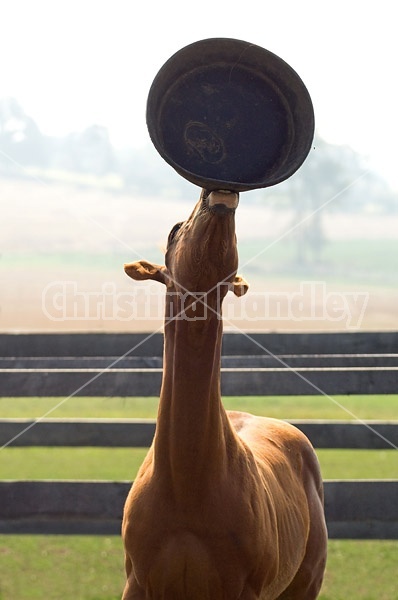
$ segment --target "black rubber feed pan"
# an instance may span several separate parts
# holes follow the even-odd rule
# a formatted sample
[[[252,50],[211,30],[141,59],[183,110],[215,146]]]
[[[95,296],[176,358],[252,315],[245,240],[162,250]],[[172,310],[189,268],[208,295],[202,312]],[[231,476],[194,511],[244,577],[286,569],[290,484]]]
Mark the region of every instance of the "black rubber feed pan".
[[[191,182],[209,190],[220,189],[243,191],[275,185],[291,176],[302,164],[310,149],[314,133],[314,114],[310,95],[297,73],[284,61],[274,54],[256,45],[240,40],[225,38],[214,38],[199,41],[181,49],[166,62],[155,77],[149,92],[147,104],[147,125],[152,142],[162,157],[182,176]]]

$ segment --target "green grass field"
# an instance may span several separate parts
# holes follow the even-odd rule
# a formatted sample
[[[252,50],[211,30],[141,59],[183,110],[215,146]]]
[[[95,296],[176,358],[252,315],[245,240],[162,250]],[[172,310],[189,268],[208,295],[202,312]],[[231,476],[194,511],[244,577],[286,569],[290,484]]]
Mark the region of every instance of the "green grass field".
[[[244,272],[248,275],[253,272],[263,278],[265,274],[271,273],[282,278],[300,279],[305,275],[313,276],[320,272],[324,281],[340,283],[357,284],[363,283],[367,286],[380,285],[396,288],[398,282],[396,264],[396,255],[398,248],[398,239],[342,239],[326,240],[321,253],[317,252],[315,261],[313,254],[308,262],[297,263],[297,245],[292,238],[284,239],[282,243],[265,243],[263,238],[256,238],[251,240],[247,239],[239,243],[239,258]],[[259,255],[262,260],[252,260]]]
[[[49,448],[7,448],[3,450],[0,463],[0,479],[58,479],[133,480],[148,450],[139,448],[130,449],[116,448],[111,450],[103,448]],[[398,452],[392,449],[380,451],[352,450],[329,450],[323,449],[317,451],[324,479],[393,479],[398,477]]]
[[[122,542],[118,537],[73,536],[68,538],[61,536],[0,536],[0,600],[120,600],[124,582]],[[397,556],[398,549],[395,541],[336,541],[329,542],[328,567],[320,600],[397,600],[396,576]]]
[[[290,278],[294,280],[304,274],[312,273],[316,274],[322,265],[322,277],[334,281],[351,284],[355,282],[369,285],[396,286],[398,282],[396,264],[396,256],[398,249],[398,239],[342,239],[326,240],[320,259],[302,264],[297,264],[297,244],[291,239],[284,238],[283,243],[274,243],[272,239],[261,236],[239,241],[239,256],[241,268],[248,274],[271,274],[283,279]],[[110,253],[94,253],[70,251],[45,253],[33,252],[29,255],[29,266],[42,269],[61,266],[80,271],[95,268],[117,272],[126,260],[123,250]],[[26,255],[16,253],[5,253],[2,259],[3,266],[14,268],[25,266]],[[162,260],[164,255],[157,244],[152,245],[146,239],[141,241],[148,256],[154,261]]]
[[[348,420],[359,419],[366,420],[393,420],[398,418],[398,395],[364,395],[362,396],[310,396],[224,397],[223,402],[226,409],[247,411],[259,415],[285,419],[325,419]],[[52,397],[46,398],[0,398],[0,416],[4,418],[39,418],[46,415],[50,418],[156,418],[159,398],[149,397],[73,397],[68,399]]]
[[[115,600],[120,598],[124,583],[122,542],[119,537],[91,536],[4,536],[0,537],[0,600]],[[133,479],[147,449],[65,448],[4,448],[0,454],[0,479]],[[396,600],[398,596],[396,585],[396,570],[398,562],[398,543],[394,541],[360,541],[332,540],[329,544],[329,556],[326,576],[320,600]],[[397,418],[398,396],[355,396],[334,398],[309,396],[308,397],[224,398],[225,407],[286,419],[304,418],[350,419],[354,418],[392,420]],[[114,417],[155,418],[159,399],[153,398],[72,398],[65,402],[60,398],[0,398],[0,417],[40,417],[60,405],[47,416],[55,418]],[[318,454],[324,478],[398,478],[398,453],[394,450],[379,451],[319,450]]]

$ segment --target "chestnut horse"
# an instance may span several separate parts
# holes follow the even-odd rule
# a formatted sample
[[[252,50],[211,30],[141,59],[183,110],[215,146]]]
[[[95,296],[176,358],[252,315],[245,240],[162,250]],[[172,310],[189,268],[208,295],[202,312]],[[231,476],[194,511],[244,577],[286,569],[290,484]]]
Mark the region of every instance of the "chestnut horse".
[[[313,600],[319,595],[326,561],[327,536],[323,506],[323,486],[318,462],[310,442],[298,429],[283,421],[224,410],[220,392],[220,367],[222,334],[221,303],[229,288],[239,296],[247,291],[246,282],[236,275],[238,259],[234,217],[239,194],[204,191],[189,219],[175,226],[169,236],[164,267],[143,261],[125,265],[125,272],[135,280],[154,279],[166,285],[166,311],[164,335],[164,368],[156,432],[153,443],[132,487],[125,505],[122,532],[125,548],[127,581],[122,600],[269,600],[276,599]]]

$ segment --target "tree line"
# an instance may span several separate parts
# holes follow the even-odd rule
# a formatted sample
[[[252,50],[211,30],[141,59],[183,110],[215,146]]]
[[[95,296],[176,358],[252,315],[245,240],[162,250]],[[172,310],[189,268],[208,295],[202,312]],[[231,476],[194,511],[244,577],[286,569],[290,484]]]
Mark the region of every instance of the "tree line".
[[[73,173],[93,175],[100,178],[110,174],[117,174],[123,190],[132,190],[144,195],[156,195],[170,189],[174,195],[183,197],[187,189],[187,182],[162,160],[151,145],[138,149],[130,148],[118,149],[112,145],[107,127],[96,124],[88,125],[83,131],[71,133],[63,137],[53,137],[43,134],[35,120],[26,113],[15,98],[2,98],[0,102],[0,173],[6,176],[24,177],[24,167],[35,167],[45,170],[63,170]],[[274,206],[283,209],[287,207],[292,208],[300,220],[306,212],[314,212],[314,222],[321,217],[315,211],[328,198],[345,189],[345,193],[331,203],[330,210],[358,212],[369,209],[375,209],[389,214],[398,212],[398,195],[377,173],[368,171],[363,157],[350,148],[331,144],[316,136],[310,155],[297,173],[281,184],[250,194],[257,201],[274,201]],[[311,229],[318,232],[320,224]]]

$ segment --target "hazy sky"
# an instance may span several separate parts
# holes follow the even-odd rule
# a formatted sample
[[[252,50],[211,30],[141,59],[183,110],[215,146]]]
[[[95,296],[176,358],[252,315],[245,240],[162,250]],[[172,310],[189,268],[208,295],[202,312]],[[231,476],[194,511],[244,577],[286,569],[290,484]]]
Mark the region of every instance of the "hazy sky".
[[[207,0],[192,2],[177,0],[146,1],[132,0],[67,0],[9,0],[0,0],[1,13],[0,59],[0,96],[14,96],[47,134],[63,134],[96,123],[107,126],[114,144],[142,145],[149,142],[145,121],[145,107],[148,90],[157,71],[172,54],[189,43],[208,37],[234,37],[258,44],[281,56],[300,74],[310,92],[314,105],[318,133],[329,142],[350,145],[365,156],[398,189],[397,151],[398,137],[398,85],[397,81],[398,29],[394,1],[338,0],[331,1],[313,0],[247,0],[243,2]]]

